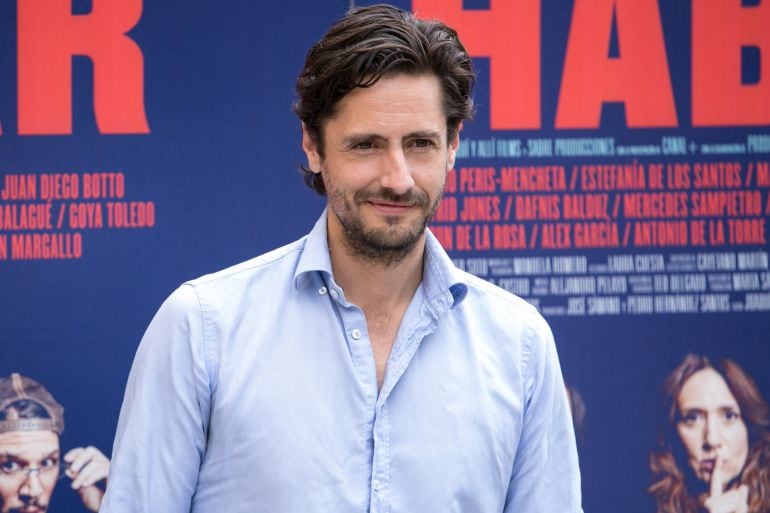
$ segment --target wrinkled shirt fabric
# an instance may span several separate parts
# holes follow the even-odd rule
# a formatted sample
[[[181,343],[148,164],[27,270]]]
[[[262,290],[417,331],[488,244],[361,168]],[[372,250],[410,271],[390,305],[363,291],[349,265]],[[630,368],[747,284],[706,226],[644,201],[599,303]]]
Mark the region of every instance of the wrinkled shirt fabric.
[[[423,279],[403,318],[390,355],[382,388],[378,391],[375,365],[363,310],[348,301],[332,274],[324,213],[310,233],[298,241],[225,270],[183,284],[161,306],[142,339],[131,370],[120,415],[102,513],[247,513],[346,512],[399,513],[581,513],[580,482],[575,442],[563,380],[551,331],[536,309],[519,298],[456,268],[433,235],[427,234]]]

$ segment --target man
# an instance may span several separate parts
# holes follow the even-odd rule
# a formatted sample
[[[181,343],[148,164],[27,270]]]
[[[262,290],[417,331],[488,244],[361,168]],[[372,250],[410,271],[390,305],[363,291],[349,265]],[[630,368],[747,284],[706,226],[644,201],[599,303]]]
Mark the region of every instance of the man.
[[[118,427],[110,483],[101,512],[452,512],[539,512],[572,513],[581,511],[575,443],[563,383],[550,330],[534,308],[523,301],[456,268],[426,227],[440,201],[446,174],[453,167],[461,123],[471,116],[472,65],[455,32],[441,23],[418,21],[410,14],[384,5],[352,10],[311,49],[298,83],[295,109],[302,123],[307,183],[328,197],[328,207],[311,232],[299,241],[223,271],[183,284],[162,306],[147,331],[134,360]]]
[[[94,447],[72,449],[66,453],[61,462],[59,438],[64,430],[63,409],[43,386],[31,379],[15,373],[8,377],[0,378],[0,512],[5,513],[43,513],[47,511],[54,488],[59,478],[62,464],[65,469],[64,473],[72,480],[71,487],[78,492],[85,508],[94,512],[98,511],[104,490],[98,485],[108,477],[109,461],[104,454]]]

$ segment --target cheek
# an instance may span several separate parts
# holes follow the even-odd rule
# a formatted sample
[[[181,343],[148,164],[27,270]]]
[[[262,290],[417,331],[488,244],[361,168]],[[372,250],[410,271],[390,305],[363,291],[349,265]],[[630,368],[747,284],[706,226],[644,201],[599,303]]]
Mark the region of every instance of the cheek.
[[[44,490],[44,495],[49,498],[54,489],[57,482],[58,477],[58,473],[56,473],[49,476],[49,475],[44,476],[40,481],[41,485]]]
[[[352,193],[365,187],[371,184],[372,179],[366,167],[364,166],[350,166],[343,162],[337,162],[328,158],[322,166],[322,174],[327,190],[336,190],[341,193],[350,192]]]
[[[0,476],[0,506],[3,506],[2,510],[3,512],[7,511],[7,507],[10,507],[11,502],[14,498],[18,496],[19,485],[14,484],[8,482]]]
[[[432,197],[437,195],[443,193],[446,181],[446,172],[437,173],[433,168],[431,171],[415,177],[415,185]]]
[[[744,466],[748,453],[748,434],[747,429],[744,423],[740,422],[735,425],[734,428],[730,430],[729,439],[735,457],[741,468]]]
[[[697,458],[702,444],[699,434],[695,429],[685,427],[681,427],[677,429],[681,441],[686,450],[688,457]]]

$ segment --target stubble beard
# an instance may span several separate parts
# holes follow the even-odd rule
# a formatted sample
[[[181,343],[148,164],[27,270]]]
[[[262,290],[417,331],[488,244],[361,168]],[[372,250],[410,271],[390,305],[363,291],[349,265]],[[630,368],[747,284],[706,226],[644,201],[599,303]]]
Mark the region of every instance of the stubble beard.
[[[329,202],[332,211],[339,221],[343,231],[343,241],[350,254],[365,261],[383,266],[389,266],[401,261],[412,252],[424,233],[427,226],[439,206],[443,193],[443,186],[442,190],[432,202],[425,192],[412,189],[403,194],[395,194],[390,189],[366,190],[359,191],[354,195],[352,205],[342,191],[330,191]],[[415,221],[409,222],[397,216],[385,216],[386,228],[367,227],[360,213],[360,206],[373,199],[413,205],[419,208],[422,215]]]

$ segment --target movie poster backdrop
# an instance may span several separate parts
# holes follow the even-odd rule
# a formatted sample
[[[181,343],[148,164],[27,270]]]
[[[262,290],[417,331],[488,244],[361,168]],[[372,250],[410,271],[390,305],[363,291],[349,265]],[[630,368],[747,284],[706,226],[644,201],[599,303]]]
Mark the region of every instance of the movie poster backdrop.
[[[689,353],[735,361],[767,400],[770,395],[770,270],[768,255],[770,191],[770,2],[755,0],[416,0],[395,3],[424,17],[442,19],[457,28],[478,68],[475,120],[464,127],[456,164],[431,227],[458,266],[528,300],[548,319],[554,331],[578,429],[585,512],[654,511],[649,460],[666,422],[661,385]],[[163,299],[183,281],[228,266],[306,234],[325,202],[302,184],[297,169],[302,160],[299,124],[292,113],[293,85],[307,49],[352,3],[343,0],[247,1],[173,3],[136,0],[0,0],[0,377],[17,372],[41,382],[66,409],[61,449],[92,445],[109,456],[127,373],[143,331]],[[53,494],[52,511],[86,511],[64,477]]]

